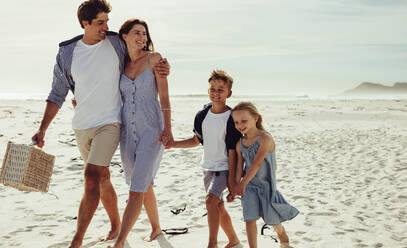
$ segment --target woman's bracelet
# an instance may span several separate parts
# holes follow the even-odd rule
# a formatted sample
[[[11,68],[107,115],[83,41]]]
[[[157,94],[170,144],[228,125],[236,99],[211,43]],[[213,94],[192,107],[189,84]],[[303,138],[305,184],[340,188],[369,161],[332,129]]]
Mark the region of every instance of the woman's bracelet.
[[[171,108],[161,108],[162,111],[171,111]]]

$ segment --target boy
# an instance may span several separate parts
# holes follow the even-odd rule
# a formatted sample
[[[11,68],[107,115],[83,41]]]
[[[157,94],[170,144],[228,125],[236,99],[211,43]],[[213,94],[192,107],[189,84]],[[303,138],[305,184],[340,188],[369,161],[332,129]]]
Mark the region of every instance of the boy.
[[[240,139],[241,135],[236,129],[231,114],[231,108],[226,105],[226,101],[232,94],[231,88],[234,80],[226,72],[219,70],[214,70],[209,79],[209,87],[208,92],[211,103],[204,106],[204,109],[198,112],[195,118],[194,125],[194,136],[188,139],[177,141],[167,147],[182,148],[188,148],[197,146],[201,143],[204,148],[204,153],[201,166],[204,172],[204,181],[206,192],[206,206],[208,219],[209,233],[209,239],[208,248],[216,248],[218,231],[220,225],[227,235],[229,242],[224,248],[241,247],[239,240],[233,228],[230,217],[225,208],[222,198],[222,193],[226,188],[233,189],[235,184],[234,180],[236,156],[235,149],[237,141]]]

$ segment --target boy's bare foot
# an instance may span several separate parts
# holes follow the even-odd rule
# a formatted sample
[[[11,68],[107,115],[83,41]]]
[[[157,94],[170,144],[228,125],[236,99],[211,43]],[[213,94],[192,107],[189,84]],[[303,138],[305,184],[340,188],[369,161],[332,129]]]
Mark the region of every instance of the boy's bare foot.
[[[289,243],[281,243],[280,246],[280,248],[295,248],[291,246],[290,247]]]
[[[224,247],[227,248],[243,248],[243,247],[240,242],[239,240],[236,242],[230,242]]]
[[[156,229],[158,230],[153,230],[150,235],[144,237],[143,240],[147,242],[151,242],[156,239],[156,238],[162,234],[162,230],[160,229]]]

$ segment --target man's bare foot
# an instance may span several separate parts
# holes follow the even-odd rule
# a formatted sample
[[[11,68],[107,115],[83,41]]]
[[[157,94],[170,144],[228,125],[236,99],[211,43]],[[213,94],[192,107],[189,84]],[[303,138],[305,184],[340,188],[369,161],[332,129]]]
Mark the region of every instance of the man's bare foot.
[[[243,247],[238,239],[237,242],[230,242],[224,247],[227,248],[243,248]]]
[[[211,245],[213,244],[208,244],[207,248],[218,248],[218,245],[217,244]]]
[[[70,246],[68,247],[71,248],[80,248],[82,243],[82,240],[80,240],[76,238],[74,238],[71,242]]]
[[[153,230],[150,235],[144,237],[143,240],[147,242],[151,242],[157,238],[158,236],[162,234],[162,230],[160,229],[155,229],[157,230]]]
[[[100,241],[103,242],[104,242],[115,239],[118,235],[119,233],[119,229],[117,229],[109,231],[108,235],[104,238],[101,238]]]

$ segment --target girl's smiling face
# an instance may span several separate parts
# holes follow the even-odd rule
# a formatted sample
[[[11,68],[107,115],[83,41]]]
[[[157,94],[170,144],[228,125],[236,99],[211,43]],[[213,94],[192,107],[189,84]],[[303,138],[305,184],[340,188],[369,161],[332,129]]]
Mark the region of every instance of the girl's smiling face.
[[[256,124],[258,117],[251,115],[249,111],[245,110],[237,110],[232,112],[232,114],[236,129],[244,135],[254,129],[257,129]]]

